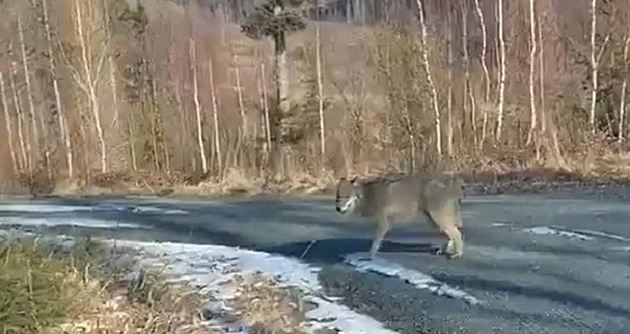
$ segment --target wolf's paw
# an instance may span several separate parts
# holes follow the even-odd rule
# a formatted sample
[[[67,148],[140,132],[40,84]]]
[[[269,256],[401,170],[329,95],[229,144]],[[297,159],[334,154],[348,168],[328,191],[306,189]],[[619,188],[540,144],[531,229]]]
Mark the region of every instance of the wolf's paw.
[[[459,252],[460,253],[456,253],[448,254],[447,257],[449,260],[458,259],[462,258],[463,257],[463,253]]]

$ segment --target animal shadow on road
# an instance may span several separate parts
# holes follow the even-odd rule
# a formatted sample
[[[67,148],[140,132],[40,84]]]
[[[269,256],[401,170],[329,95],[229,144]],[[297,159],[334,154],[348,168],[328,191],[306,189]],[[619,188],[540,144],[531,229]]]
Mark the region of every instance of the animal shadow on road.
[[[331,239],[321,239],[314,242],[310,241],[303,241],[271,246],[260,247],[254,248],[260,251],[301,258],[303,260],[312,263],[337,264],[343,261],[345,255],[360,252],[368,252],[371,243],[371,239],[350,238],[335,238]],[[384,241],[378,253],[397,253],[401,252],[418,253],[434,253],[439,249],[439,245],[428,243],[402,243],[390,241]]]

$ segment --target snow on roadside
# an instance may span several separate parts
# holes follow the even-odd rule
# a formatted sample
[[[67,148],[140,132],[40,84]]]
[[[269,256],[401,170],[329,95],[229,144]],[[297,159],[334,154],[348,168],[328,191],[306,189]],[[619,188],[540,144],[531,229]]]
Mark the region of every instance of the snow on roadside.
[[[0,204],[0,212],[4,211],[13,212],[43,213],[61,213],[66,212],[87,211],[91,211],[91,207],[87,206],[71,206],[63,205],[41,204]]]
[[[540,235],[557,235],[565,237],[572,239],[576,239],[586,241],[593,240],[593,237],[584,234],[568,231],[561,230],[557,228],[548,226],[538,226],[530,228],[524,229],[525,232]]]
[[[81,212],[97,212],[116,211],[120,212],[129,210],[133,213],[140,214],[184,215],[186,215],[190,213],[180,209],[169,209],[152,206],[142,206],[144,205],[129,206],[110,204],[84,205],[64,205],[33,203],[27,203],[23,204],[19,203],[0,203],[0,212],[25,213],[58,213]]]
[[[596,239],[594,238],[600,238],[612,240],[625,243],[630,242],[630,238],[605,232],[585,229],[570,229],[560,226],[551,225],[549,226],[537,226],[523,229],[522,231],[528,233],[539,235],[555,235],[565,237],[571,239],[585,241],[591,241]]]
[[[150,213],[154,214],[177,215],[185,215],[190,213],[188,212],[183,210],[177,209],[165,209],[157,207],[147,206],[135,206],[132,210],[133,213]]]
[[[578,229],[574,232],[580,233],[584,235],[589,235],[603,238],[622,242],[630,242],[630,238],[613,234],[608,233],[599,231],[580,229]]]
[[[366,258],[358,253],[346,255],[344,262],[357,268],[358,271],[363,272],[369,271],[392,277],[397,277],[411,284],[420,289],[426,289],[440,296],[447,296],[456,299],[460,299],[470,304],[475,305],[481,304],[482,301],[467,293],[437,280],[431,276],[415,270],[405,268],[398,264],[377,258],[371,260]]]
[[[4,217],[0,216],[0,225],[21,226],[37,226],[41,227],[60,226],[70,226],[94,228],[107,228],[111,229],[122,228],[146,229],[150,229],[153,227],[146,225],[135,224],[129,223],[124,223],[110,220],[83,218],[48,217],[46,218],[28,218],[16,216],[12,216]]]
[[[235,296],[237,285],[231,284],[237,275],[242,275],[258,273],[271,276],[282,286],[299,288],[305,296],[304,301],[316,304],[316,308],[306,312],[306,319],[301,328],[308,333],[313,333],[320,328],[338,329],[341,333],[364,334],[395,334],[395,332],[384,328],[382,324],[371,317],[359,314],[323,295],[323,290],[318,280],[319,268],[311,266],[297,259],[262,252],[217,245],[201,245],[174,243],[140,242],[121,240],[108,240],[109,243],[116,243],[116,247],[127,247],[134,250],[139,265],[160,270],[173,282],[188,283],[199,288],[201,293],[208,293],[211,297],[216,299],[209,304],[211,312],[215,314],[229,314],[230,309],[227,305]],[[207,324],[222,327],[230,327],[229,323],[213,320]]]

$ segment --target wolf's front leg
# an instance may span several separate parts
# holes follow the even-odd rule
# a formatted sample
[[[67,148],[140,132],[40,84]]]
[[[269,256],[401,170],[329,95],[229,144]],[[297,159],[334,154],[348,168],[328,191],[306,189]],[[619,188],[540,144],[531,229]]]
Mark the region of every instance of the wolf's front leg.
[[[370,256],[373,260],[375,258],[376,254],[380,248],[383,239],[388,232],[390,228],[390,222],[386,216],[381,216],[376,221],[376,228],[375,233],[370,251]]]

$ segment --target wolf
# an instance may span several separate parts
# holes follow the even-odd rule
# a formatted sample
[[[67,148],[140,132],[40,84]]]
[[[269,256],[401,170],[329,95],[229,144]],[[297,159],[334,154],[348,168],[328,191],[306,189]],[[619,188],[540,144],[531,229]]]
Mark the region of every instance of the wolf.
[[[461,214],[461,200],[465,197],[463,179],[448,173],[424,173],[407,175],[389,175],[361,181],[356,178],[349,180],[343,177],[338,180],[336,191],[336,211],[342,215],[352,215],[371,220],[376,223],[374,236],[370,250],[370,256],[372,260],[376,255],[384,238],[390,229],[393,221],[406,219],[423,218],[431,223],[448,237],[448,241],[438,250],[437,254],[444,254],[451,259],[462,257],[464,244],[461,229],[463,225]]]

